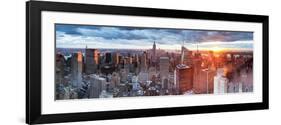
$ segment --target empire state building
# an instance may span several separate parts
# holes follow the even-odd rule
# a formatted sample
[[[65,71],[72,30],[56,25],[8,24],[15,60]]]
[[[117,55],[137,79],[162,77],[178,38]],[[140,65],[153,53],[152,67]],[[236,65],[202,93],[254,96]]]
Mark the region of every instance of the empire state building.
[[[152,52],[152,63],[155,64],[156,62],[156,47],[155,40],[153,45]]]

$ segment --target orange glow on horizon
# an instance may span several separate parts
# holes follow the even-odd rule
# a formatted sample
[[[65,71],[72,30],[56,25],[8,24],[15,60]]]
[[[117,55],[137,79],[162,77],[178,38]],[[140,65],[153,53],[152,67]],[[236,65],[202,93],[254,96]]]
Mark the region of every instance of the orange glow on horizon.
[[[215,52],[221,52],[228,49],[224,48],[222,48],[217,46],[209,49]]]
[[[214,47],[206,48],[202,48],[199,50],[206,51],[213,51],[215,53],[220,53],[224,51],[237,50],[239,49],[234,49],[224,48],[216,46]]]

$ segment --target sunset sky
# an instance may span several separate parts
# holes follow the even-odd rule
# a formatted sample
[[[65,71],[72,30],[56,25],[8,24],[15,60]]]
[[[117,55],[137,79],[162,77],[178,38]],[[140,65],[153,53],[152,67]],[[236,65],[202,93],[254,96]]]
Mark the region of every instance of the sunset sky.
[[[148,49],[152,48],[153,42],[155,41],[158,48],[162,49],[179,50],[184,40],[184,46],[189,49],[194,50],[198,44],[199,49],[204,50],[219,50],[223,49],[238,50],[253,50],[253,32],[241,32],[219,31],[198,30],[178,29],[151,28],[129,27],[100,26],[78,25],[72,25],[56,24],[56,44],[57,48],[85,48],[86,44],[90,48],[103,48],[142,49]]]

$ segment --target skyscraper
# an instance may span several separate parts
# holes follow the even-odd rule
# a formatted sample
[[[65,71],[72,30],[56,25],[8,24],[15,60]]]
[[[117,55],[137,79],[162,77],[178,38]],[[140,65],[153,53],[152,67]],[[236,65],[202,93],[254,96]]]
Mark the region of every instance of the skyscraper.
[[[112,63],[112,58],[111,53],[106,53],[105,56],[105,63],[110,64],[108,63]]]
[[[111,82],[112,86],[117,87],[120,83],[120,75],[118,73],[114,72],[113,71],[112,76]]]
[[[117,52],[116,51],[113,55],[113,63],[116,65],[118,65],[120,61],[119,56],[120,54]]]
[[[223,68],[219,68],[218,70],[217,68],[217,73],[215,77],[214,78],[214,94],[219,94],[226,93],[227,91],[227,87],[228,79],[224,76],[224,72]]]
[[[180,93],[184,93],[188,91],[191,91],[193,87],[194,81],[193,81],[194,79],[193,74],[194,72],[192,67],[186,65],[184,61],[188,60],[187,59],[186,56],[187,58],[188,49],[184,47],[184,42],[181,49],[181,57],[180,64],[177,65],[175,69],[174,75],[174,79],[175,79],[174,83],[179,90]]]
[[[156,45],[155,40],[153,45],[152,52],[152,62],[154,66],[156,62]]]
[[[201,73],[202,69],[201,66],[202,62],[201,58],[201,54],[197,51],[195,54],[194,58],[193,59],[193,82],[194,92],[197,93],[201,93],[201,91],[200,91],[202,88],[200,82],[201,84],[201,76],[202,78]]]
[[[169,62],[169,57],[160,57],[160,65],[159,63],[160,69],[160,78],[161,80],[167,78],[168,78],[169,72],[169,65],[170,67]]]
[[[193,71],[191,67],[187,66],[184,64],[178,64],[176,67],[175,72],[175,76],[174,74],[175,79],[175,83],[177,88],[179,89],[180,93],[184,93],[184,92],[192,90],[193,86]]]
[[[152,80],[153,77],[157,76],[157,69],[154,67],[150,67],[148,70],[148,80]]]
[[[128,69],[127,71],[124,67],[123,69],[120,69],[120,79],[121,83],[126,83],[128,74]]]
[[[190,57],[191,57],[192,54],[186,47],[182,46],[181,49],[181,64],[191,65],[192,62]]]
[[[90,76],[90,81],[89,94],[89,98],[99,98],[100,95],[103,90],[106,90],[106,79],[93,74],[91,75]]]
[[[199,73],[200,77],[199,81],[196,84],[194,88],[196,93],[212,93],[213,91],[214,77],[216,73],[215,70],[213,70],[209,68],[204,68],[206,69],[202,69]]]
[[[141,66],[140,69],[141,67],[141,72],[146,72],[147,70],[147,53],[145,52],[144,51],[141,57]]]
[[[83,61],[82,63],[83,57],[81,52],[76,52],[78,53],[74,53],[72,54],[71,63],[71,70],[72,80],[72,84],[75,88],[76,87],[80,88],[82,84],[82,70],[83,66],[82,68]]]
[[[86,59],[85,68],[85,72],[88,74],[92,74],[97,72],[97,70],[99,62],[99,53],[97,49],[92,49],[86,48]]]
[[[66,62],[66,61],[63,55],[59,53],[57,53],[56,56],[56,67],[55,72],[56,70],[56,76],[55,74],[56,78],[55,78],[56,80],[56,84],[60,84],[63,83],[64,74],[64,70]]]

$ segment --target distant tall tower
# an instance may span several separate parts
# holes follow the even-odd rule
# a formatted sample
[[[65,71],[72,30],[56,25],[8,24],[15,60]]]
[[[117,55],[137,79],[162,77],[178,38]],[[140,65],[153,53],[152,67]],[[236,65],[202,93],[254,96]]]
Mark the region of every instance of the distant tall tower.
[[[183,64],[184,60],[184,41],[183,41],[181,49],[181,64]]]
[[[184,40],[181,48],[181,64],[191,65],[192,60],[191,59],[192,54],[184,45]]]
[[[156,61],[156,44],[154,40],[154,42],[152,52],[152,61],[155,65]]]
[[[81,52],[76,52],[78,53],[74,53],[72,56],[71,61],[71,69],[72,81],[72,85],[76,87],[79,87],[80,89],[82,82],[82,67],[83,61],[82,63],[83,58],[82,60],[83,57]]]
[[[86,64],[85,68],[85,72],[88,74],[92,74],[97,72],[98,65],[99,61],[99,53],[97,49],[91,49],[87,48],[87,45],[86,47],[86,59],[85,66]]]

